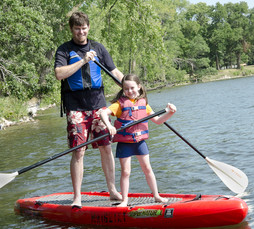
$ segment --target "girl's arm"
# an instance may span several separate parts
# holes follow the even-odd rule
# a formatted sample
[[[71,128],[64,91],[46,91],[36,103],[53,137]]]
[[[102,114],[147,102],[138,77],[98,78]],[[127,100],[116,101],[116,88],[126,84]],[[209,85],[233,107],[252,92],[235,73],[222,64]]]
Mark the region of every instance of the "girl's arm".
[[[163,123],[169,119],[176,111],[176,109],[175,105],[168,103],[166,109],[167,107],[168,111],[166,113],[159,117],[160,116],[157,116],[153,118],[150,119],[155,123],[159,125]],[[152,111],[149,115],[153,114],[154,112]]]
[[[113,114],[112,113],[112,111],[108,108],[103,110],[102,111],[100,115],[101,119],[107,127],[107,130],[108,128],[110,134],[113,135],[117,134],[116,133],[116,128],[113,126],[111,124],[109,120],[109,115]]]

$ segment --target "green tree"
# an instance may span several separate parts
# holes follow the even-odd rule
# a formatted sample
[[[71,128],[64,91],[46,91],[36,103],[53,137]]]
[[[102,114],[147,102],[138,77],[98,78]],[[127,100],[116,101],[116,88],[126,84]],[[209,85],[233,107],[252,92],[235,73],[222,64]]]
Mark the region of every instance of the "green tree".
[[[124,73],[137,73],[144,81],[165,80],[165,71],[161,67],[165,61],[164,56],[165,51],[162,36],[162,32],[159,18],[156,15],[149,1],[135,0],[137,1],[127,0],[119,0],[117,1],[101,1],[105,4],[97,4],[103,6],[103,13],[98,14],[98,9],[93,11],[91,16],[94,21],[100,22],[101,28],[101,35],[96,37],[100,38],[104,45],[108,47],[118,66],[119,65]],[[158,58],[159,54],[162,54],[160,59]]]
[[[34,96],[40,97],[50,95],[54,93],[59,93],[60,83],[55,79],[53,69],[55,51],[58,46],[71,38],[68,22],[70,14],[77,10],[85,11],[89,16],[91,25],[89,38],[102,43],[109,51],[119,69],[124,73],[136,73],[147,85],[166,84],[180,82],[186,79],[185,74],[189,73],[191,80],[201,80],[203,76],[211,66],[219,69],[223,66],[230,66],[235,64],[239,67],[242,61],[254,62],[253,33],[254,29],[254,10],[249,10],[245,2],[234,4],[230,3],[223,5],[219,3],[214,6],[209,6],[204,3],[191,4],[186,0],[163,0],[159,1],[149,0],[34,0],[25,1],[19,0],[2,0],[0,4],[0,45],[5,48],[0,49],[0,94],[5,96],[12,95],[20,99],[28,99]],[[111,81],[110,77],[104,77],[107,93],[112,93]]]
[[[176,1],[160,0],[162,1],[157,1],[153,3],[153,5],[161,21],[163,32],[163,41],[166,51],[166,58],[167,60],[165,64],[166,72],[166,78],[168,82],[172,84],[177,83],[184,82],[185,78],[186,71],[182,67],[182,61],[181,57],[183,53],[181,46],[184,41],[184,36],[181,30],[180,23],[184,15],[185,9],[189,2],[180,0]]]
[[[249,12],[248,18],[249,22],[248,33],[249,48],[248,51],[248,64],[252,64],[253,66],[254,62],[254,8],[252,8]]]
[[[0,80],[1,85],[0,88],[3,94],[12,94],[21,99],[32,97],[36,93],[40,91],[47,73],[44,71],[45,67],[52,65],[46,57],[49,49],[52,49],[53,45],[52,41],[53,35],[52,29],[42,12],[37,11],[31,7],[25,6],[23,1],[15,0],[3,0],[0,6],[0,22],[1,20],[0,29],[0,44],[2,48],[0,51],[1,60],[0,58],[1,70]]]
[[[241,59],[241,57],[246,50],[246,46],[248,34],[247,35],[249,22],[247,17],[248,13],[248,6],[246,2],[242,2],[234,4],[230,3],[226,4],[225,5],[227,12],[228,18],[227,16],[227,21],[230,25],[232,30],[231,31],[230,35],[227,40],[227,53],[231,53],[229,61],[230,64],[234,64],[232,62],[233,60],[232,55],[235,55],[236,59],[237,68],[240,69]]]
[[[217,70],[219,70],[224,63],[223,61],[226,50],[226,39],[231,29],[229,24],[226,22],[227,14],[226,10],[224,6],[218,2],[216,6],[212,7],[210,15],[211,19],[211,22],[208,30],[208,34],[207,41],[209,45],[210,49],[210,54],[209,56],[211,60],[211,65],[213,66],[215,65]]]
[[[197,80],[199,81],[202,77],[203,73],[203,69],[208,68],[210,60],[209,61],[208,55],[210,50],[207,43],[205,39],[207,32],[209,18],[208,14],[210,9],[205,3],[199,3],[195,5],[191,5],[184,14],[184,19],[182,19],[180,23],[181,29],[183,36],[180,46],[182,50],[182,54],[180,57],[182,61],[181,65],[187,72],[192,80]]]

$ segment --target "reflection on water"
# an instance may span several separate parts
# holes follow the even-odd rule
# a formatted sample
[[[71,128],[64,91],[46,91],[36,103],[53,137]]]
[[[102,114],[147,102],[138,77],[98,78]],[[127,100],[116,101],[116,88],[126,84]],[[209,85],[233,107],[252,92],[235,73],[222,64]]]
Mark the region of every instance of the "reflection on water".
[[[254,172],[253,168],[254,154],[254,77],[184,86],[155,91],[148,94],[149,102],[155,112],[163,109],[169,101],[177,106],[177,113],[167,122],[206,156],[217,161],[221,161],[234,166],[245,172],[249,178],[249,185],[242,197],[247,203],[249,207],[249,213],[245,221],[241,225],[222,227],[226,229],[254,228],[253,209],[254,204],[253,191]],[[158,126],[150,121],[150,138],[147,142],[149,147],[152,166],[156,176],[160,192],[175,193],[191,193],[235,195],[221,181],[207,165],[206,161],[164,125]],[[44,112],[36,118],[36,122],[14,126],[0,132],[1,157],[0,172],[13,172],[63,151],[67,149],[66,136],[66,123],[65,118],[60,118],[58,108],[52,108]],[[37,219],[28,219],[22,216],[15,215],[13,209],[16,199],[48,194],[56,192],[67,192],[72,190],[69,168],[70,155],[66,155],[30,171],[20,175],[12,182],[0,190],[0,224],[1,228],[59,228],[59,227]],[[89,149],[86,153],[84,167],[85,174],[82,191],[100,191],[107,190],[104,176],[101,168],[99,151]],[[137,160],[133,157],[132,164],[132,172],[130,180],[130,192],[150,192]],[[120,168],[119,161],[116,159],[116,181],[119,190]],[[77,228],[66,225],[66,228]],[[116,144],[112,144],[113,152]]]

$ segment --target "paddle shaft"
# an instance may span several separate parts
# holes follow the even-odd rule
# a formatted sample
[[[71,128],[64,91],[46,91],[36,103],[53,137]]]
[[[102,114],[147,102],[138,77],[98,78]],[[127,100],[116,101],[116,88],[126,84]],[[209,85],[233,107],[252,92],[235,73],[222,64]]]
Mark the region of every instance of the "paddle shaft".
[[[119,86],[122,84],[120,80],[113,75],[107,68],[95,59],[93,59],[94,63],[96,63],[99,67],[103,69],[105,73],[107,73],[115,82],[119,84]]]
[[[201,156],[205,159],[207,157],[205,156],[195,147],[182,136],[172,127],[166,122],[164,122],[164,126],[165,125],[171,130],[186,143],[193,149]],[[120,85],[121,85],[121,81],[117,78],[106,68],[100,63],[94,59],[93,61],[100,67],[104,70],[105,74],[106,73],[115,81]]]
[[[110,135],[110,132],[99,137],[86,142],[74,147],[69,149],[65,151],[54,155],[44,160],[38,162],[34,164],[23,168],[18,171],[18,174],[21,174],[39,166],[40,166],[55,159],[56,159],[65,155],[82,147],[86,146],[104,138]],[[117,132],[121,131],[127,128],[137,124],[148,120],[154,117],[162,114],[166,112],[166,110],[164,109],[162,110],[157,112],[144,118],[140,119],[141,120],[134,121],[118,129],[117,128]]]
[[[193,149],[201,156],[205,159],[207,157],[204,155],[195,147],[189,142],[179,133],[172,127],[167,123],[165,122],[163,123],[171,130],[179,137]]]

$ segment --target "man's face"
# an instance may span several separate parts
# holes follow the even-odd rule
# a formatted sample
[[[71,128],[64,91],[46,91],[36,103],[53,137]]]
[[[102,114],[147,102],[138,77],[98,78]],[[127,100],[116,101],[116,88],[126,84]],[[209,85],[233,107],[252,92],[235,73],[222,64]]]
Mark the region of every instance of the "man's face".
[[[74,25],[71,29],[72,35],[74,42],[80,45],[83,45],[87,43],[87,38],[90,27],[89,26],[85,24],[85,25],[80,26]]]

